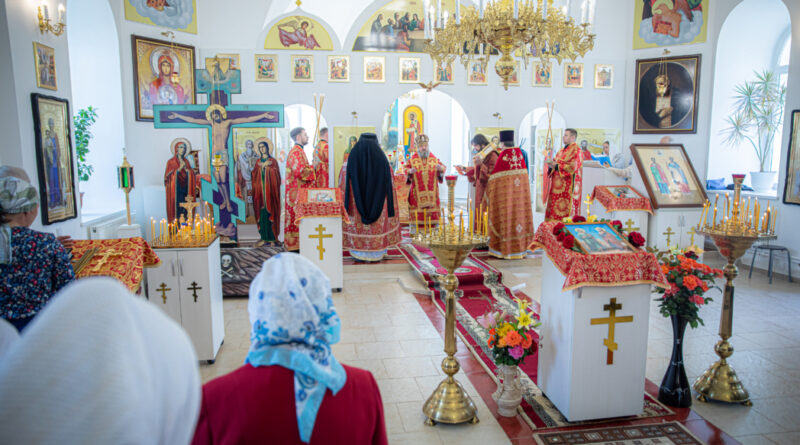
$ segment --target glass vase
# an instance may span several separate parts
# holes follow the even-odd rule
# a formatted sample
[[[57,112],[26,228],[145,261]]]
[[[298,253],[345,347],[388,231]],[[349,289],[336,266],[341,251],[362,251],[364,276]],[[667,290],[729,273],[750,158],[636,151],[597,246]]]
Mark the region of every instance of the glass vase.
[[[683,360],[683,341],[686,327],[688,323],[688,319],[680,316],[672,315],[671,320],[673,332],[673,347],[672,354],[669,365],[659,388],[658,400],[669,406],[684,408],[691,406],[692,402],[691,388],[685,370]]]

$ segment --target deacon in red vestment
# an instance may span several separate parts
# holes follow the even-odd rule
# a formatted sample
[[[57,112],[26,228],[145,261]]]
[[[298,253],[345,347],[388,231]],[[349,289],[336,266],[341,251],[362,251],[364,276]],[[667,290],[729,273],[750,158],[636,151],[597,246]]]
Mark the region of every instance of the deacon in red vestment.
[[[343,245],[356,260],[376,262],[382,260],[390,247],[401,241],[398,203],[393,185],[393,176],[390,164],[379,144],[376,135],[372,133],[363,133],[353,149],[343,167],[339,185],[345,197],[345,207],[352,222],[343,224]]]
[[[500,134],[501,145],[506,147],[501,152],[489,179],[486,194],[488,206],[489,253],[494,257],[509,259],[519,259],[525,257],[534,235],[533,219],[528,172],[521,149],[514,146],[514,130],[502,130]]]
[[[190,149],[190,142],[184,138],[178,138],[173,141],[171,145],[171,150],[174,156],[168,160],[164,175],[164,182],[166,190],[167,219],[171,222],[183,215],[188,220],[189,216],[186,209],[179,204],[186,202],[187,197],[191,196],[193,201],[199,181],[197,175],[192,166],[186,157]]]
[[[280,232],[280,187],[281,181],[280,172],[277,160],[271,156],[267,138],[259,138],[256,142],[260,157],[256,162],[252,173],[253,205],[261,239],[265,241],[276,241]]]
[[[309,260],[295,253],[284,252],[269,258],[251,284],[248,310],[251,327],[251,343],[244,365],[238,369],[205,384],[195,436],[194,444],[321,444],[383,445],[387,443],[382,402],[377,384],[370,372],[340,364],[330,347],[339,341],[341,324],[331,297],[330,281],[320,269]]]
[[[316,188],[329,188],[329,159],[328,128],[322,128],[319,133],[320,140],[319,141],[313,155],[313,164],[316,180]]]
[[[484,135],[478,133],[471,141],[472,148],[476,154],[473,158],[473,166],[467,167],[459,166],[455,167],[460,174],[465,175],[474,188],[474,209],[482,209],[481,205],[483,201],[489,178],[494,169],[499,156],[500,150],[491,145]]]
[[[582,187],[582,160],[581,149],[575,142],[577,135],[577,130],[569,128],[564,131],[563,142],[566,146],[558,152],[554,160],[547,163],[548,167],[549,187],[543,194],[546,206],[545,215],[545,221],[560,221],[565,218],[580,215]]]
[[[421,134],[416,138],[417,152],[412,154],[408,162],[404,167],[408,177],[407,181],[410,185],[409,197],[410,221],[417,221],[420,226],[424,226],[424,222],[428,220],[431,225],[438,223],[440,206],[438,184],[443,182],[445,167],[429,150],[429,139],[427,135]]]
[[[299,250],[299,229],[295,221],[295,209],[299,188],[313,188],[315,183],[315,176],[313,167],[309,164],[303,148],[308,142],[308,136],[305,129],[300,126],[292,130],[290,134],[295,144],[288,154],[286,164],[286,196],[285,201],[286,205],[284,241],[286,249],[292,251]]]

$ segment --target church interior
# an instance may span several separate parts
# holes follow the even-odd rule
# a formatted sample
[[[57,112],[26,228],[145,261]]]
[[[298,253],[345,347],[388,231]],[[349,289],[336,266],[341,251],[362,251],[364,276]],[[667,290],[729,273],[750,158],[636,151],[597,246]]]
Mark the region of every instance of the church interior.
[[[793,0],[304,0],[0,0],[0,134],[0,443],[102,443],[647,444],[800,444],[800,236],[790,228],[800,213],[800,78],[800,2]]]

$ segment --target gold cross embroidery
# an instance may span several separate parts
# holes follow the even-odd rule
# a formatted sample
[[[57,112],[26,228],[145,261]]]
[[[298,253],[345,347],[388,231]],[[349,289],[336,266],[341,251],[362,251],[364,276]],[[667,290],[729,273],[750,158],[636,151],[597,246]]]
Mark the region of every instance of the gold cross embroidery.
[[[318,239],[319,241],[317,248],[319,252],[319,258],[321,262],[324,258],[323,255],[326,250],[323,246],[323,239],[328,238],[332,238],[334,234],[323,234],[325,231],[325,227],[320,223],[316,229],[317,235],[309,235],[309,239]]]
[[[122,256],[122,254],[112,251],[105,251],[107,252],[98,253],[93,256],[95,257],[99,257],[99,260],[91,270],[93,272],[99,272],[102,267],[108,260],[110,258]]]
[[[590,319],[590,325],[595,325],[608,324],[608,336],[603,343],[607,348],[607,364],[609,365],[613,364],[613,352],[618,349],[618,345],[615,341],[615,324],[620,323],[633,322],[633,316],[626,316],[616,317],[616,311],[622,309],[622,305],[616,303],[616,298],[611,298],[610,303],[603,306],[603,310],[609,312],[609,316],[604,318],[598,318]]]

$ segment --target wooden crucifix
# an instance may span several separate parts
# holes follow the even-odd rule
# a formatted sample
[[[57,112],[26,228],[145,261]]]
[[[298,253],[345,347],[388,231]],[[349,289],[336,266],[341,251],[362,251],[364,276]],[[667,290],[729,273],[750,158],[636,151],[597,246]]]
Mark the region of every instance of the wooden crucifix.
[[[236,180],[235,155],[232,140],[232,127],[284,127],[284,105],[230,105],[230,95],[241,93],[240,71],[228,69],[222,77],[216,69],[213,74],[207,69],[196,69],[196,90],[198,94],[208,94],[208,104],[186,105],[154,105],[154,128],[207,128],[210,145],[209,168],[212,174],[210,182],[204,178],[201,182],[201,198],[212,205],[217,232],[221,235],[236,241],[238,221],[244,222],[246,217],[244,202],[235,195]]]

